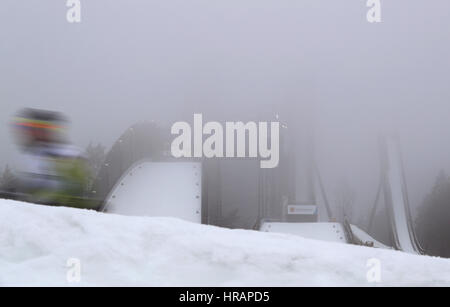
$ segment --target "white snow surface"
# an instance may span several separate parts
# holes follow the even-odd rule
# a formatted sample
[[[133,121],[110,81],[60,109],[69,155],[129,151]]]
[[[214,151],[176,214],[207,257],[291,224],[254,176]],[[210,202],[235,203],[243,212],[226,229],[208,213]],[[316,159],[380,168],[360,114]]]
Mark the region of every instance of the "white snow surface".
[[[450,260],[409,254],[401,252],[306,239],[295,235],[270,233],[244,230],[232,230],[192,223],[172,218],[136,217],[107,214],[86,210],[40,206],[11,201],[0,200],[0,286],[254,286],[372,286],[376,285],[403,286],[450,286]],[[68,272],[67,262],[68,258],[79,258],[81,265],[81,282],[69,283],[66,277]],[[366,264],[371,257],[379,259],[381,266],[380,283],[369,283],[366,276],[370,268]]]

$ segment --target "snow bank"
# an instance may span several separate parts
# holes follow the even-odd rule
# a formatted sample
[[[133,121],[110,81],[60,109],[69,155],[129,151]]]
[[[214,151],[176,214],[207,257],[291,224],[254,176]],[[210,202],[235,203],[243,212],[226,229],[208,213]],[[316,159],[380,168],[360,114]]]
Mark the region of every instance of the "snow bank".
[[[0,200],[0,286],[21,285],[61,285],[106,285],[187,286],[239,286],[362,285],[450,285],[450,260],[419,256],[393,251],[310,240],[291,235],[227,229],[195,224],[171,218],[129,217],[68,208],[54,208]],[[81,283],[69,283],[65,277],[68,271],[67,262],[68,258],[78,258],[81,264]],[[378,258],[381,265],[381,283],[368,283],[366,276],[369,269],[366,265],[370,258]]]

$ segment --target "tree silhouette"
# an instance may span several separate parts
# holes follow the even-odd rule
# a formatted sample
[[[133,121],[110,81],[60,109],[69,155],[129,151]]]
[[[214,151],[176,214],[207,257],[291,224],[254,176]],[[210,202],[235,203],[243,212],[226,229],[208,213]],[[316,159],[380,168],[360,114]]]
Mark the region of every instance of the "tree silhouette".
[[[8,165],[7,165],[2,173],[1,177],[0,178],[0,190],[5,191],[12,191],[16,189],[17,187],[17,179],[15,175],[13,173]]]
[[[95,146],[91,143],[90,142],[86,149],[85,153],[88,164],[90,171],[90,175],[88,187],[89,188],[91,187],[105,159],[106,155],[105,151],[105,147],[99,143]]]
[[[422,246],[427,254],[437,256],[450,258],[450,180],[444,171],[441,171],[437,177],[435,184],[431,192],[427,195],[419,209],[416,221],[417,234]]]

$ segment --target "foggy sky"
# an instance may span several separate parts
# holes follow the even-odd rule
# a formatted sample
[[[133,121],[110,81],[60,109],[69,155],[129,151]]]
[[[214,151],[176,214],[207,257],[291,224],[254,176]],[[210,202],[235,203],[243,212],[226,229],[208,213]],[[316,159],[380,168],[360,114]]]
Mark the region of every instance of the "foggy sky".
[[[128,0],[82,0],[82,23],[70,25],[66,20],[65,1],[3,0],[0,5],[0,113],[1,168],[5,163],[13,163],[15,150],[8,131],[8,122],[15,111],[24,106],[63,111],[72,121],[71,135],[76,144],[85,147],[90,141],[101,142],[108,146],[130,125],[140,120],[153,119],[168,122],[199,112],[206,114],[209,120],[223,119],[238,120],[241,114],[275,114],[291,104],[299,105],[302,115],[313,119],[317,159],[331,200],[340,181],[347,180],[357,192],[357,202],[365,206],[374,199],[379,174],[377,134],[382,131],[398,131],[401,137],[410,197],[413,205],[417,205],[427,193],[440,169],[450,170],[450,88],[448,84],[450,67],[450,2],[446,0],[382,0],[382,24],[369,24],[366,20],[367,7],[364,0],[281,0],[221,0],[217,1],[183,0],[148,1]]]

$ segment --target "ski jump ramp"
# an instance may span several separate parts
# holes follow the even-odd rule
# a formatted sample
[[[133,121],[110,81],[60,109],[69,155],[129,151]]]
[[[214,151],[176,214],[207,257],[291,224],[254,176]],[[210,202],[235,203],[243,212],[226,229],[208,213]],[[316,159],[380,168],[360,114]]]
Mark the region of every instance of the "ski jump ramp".
[[[382,159],[382,164],[385,202],[389,217],[392,229],[394,246],[396,249],[411,253],[422,253],[422,252],[414,231],[412,218],[409,205],[400,147],[398,140],[392,137],[382,138],[380,144]]]
[[[413,222],[409,204],[399,141],[397,137],[382,137],[380,140],[380,146],[382,173],[382,186],[384,193],[385,204],[388,214],[393,242],[393,248],[414,254],[424,254],[421,248],[414,231]],[[360,229],[353,225],[336,223],[278,223],[269,222],[263,223],[260,230],[268,232],[277,232],[295,234],[314,239],[318,239],[328,241],[358,244],[372,243],[374,247],[386,248],[388,247],[377,241]]]
[[[192,222],[201,223],[201,163],[195,162],[162,162],[142,161],[135,164],[127,170],[117,182],[109,194],[106,199],[106,204],[103,210],[110,213],[125,215],[140,216],[176,217]]]
[[[197,223],[202,223],[202,195],[207,186],[209,181],[203,180],[206,185],[202,187],[202,177],[207,167],[198,160],[169,160],[165,154],[165,137],[155,123],[142,123],[129,128],[112,147],[97,178],[94,191],[98,197],[104,200],[102,211],[124,215],[145,216],[171,216]],[[412,253],[422,253],[415,235],[407,195],[398,139],[384,137],[380,143],[382,162],[382,184],[386,206],[390,221],[394,248]],[[302,224],[296,223],[278,224],[268,222],[259,230],[271,232],[282,232],[294,234],[302,234],[307,237],[324,239],[329,241],[353,243],[348,240],[359,236],[360,231],[353,230],[353,225],[327,224]],[[222,210],[222,202],[220,187],[212,189],[211,196],[217,210]],[[364,242],[375,241],[364,235],[358,240]],[[221,178],[218,170],[214,167],[213,178]],[[270,199],[271,195],[267,194],[257,196],[263,199]],[[208,203],[211,199],[207,196],[203,200]],[[208,204],[204,211],[209,214]],[[268,218],[264,214],[259,217]]]

